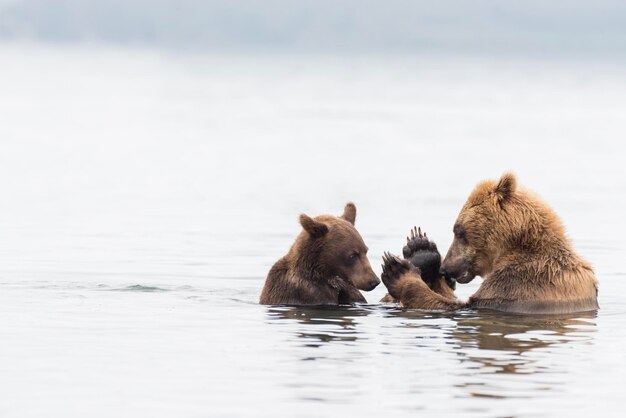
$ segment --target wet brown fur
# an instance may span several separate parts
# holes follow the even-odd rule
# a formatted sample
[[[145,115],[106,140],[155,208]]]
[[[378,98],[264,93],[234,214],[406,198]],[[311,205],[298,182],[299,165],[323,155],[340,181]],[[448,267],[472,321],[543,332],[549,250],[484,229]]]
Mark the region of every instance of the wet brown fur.
[[[468,282],[477,274],[485,278],[478,291],[462,304],[452,297],[434,292],[422,281],[417,272],[410,271],[400,276],[394,288],[402,306],[425,309],[487,308],[503,311],[523,313],[572,313],[598,309],[597,296],[597,281],[591,266],[575,252],[562,224],[557,215],[550,208],[531,192],[517,189],[516,178],[507,172],[498,182],[486,181],[479,184],[471,194],[458,216],[457,225],[467,234],[463,239],[456,237],[442,265],[454,268],[466,262],[467,268],[456,269],[464,272]]]
[[[440,276],[435,280],[430,288],[432,291],[446,298],[455,299],[456,297],[452,288],[448,286],[443,276]],[[400,301],[387,293],[379,302],[386,303],[400,303]]]
[[[330,305],[360,303],[367,302],[358,289],[370,290],[369,285],[375,285],[380,282],[373,271],[366,256],[367,249],[360,235],[354,227],[356,208],[353,203],[348,203],[341,217],[323,215],[312,218],[302,214],[300,219],[303,229],[286,255],[276,262],[269,272],[260,297],[260,304],[313,305]],[[359,256],[352,266],[346,267],[343,262],[351,252],[360,252]]]

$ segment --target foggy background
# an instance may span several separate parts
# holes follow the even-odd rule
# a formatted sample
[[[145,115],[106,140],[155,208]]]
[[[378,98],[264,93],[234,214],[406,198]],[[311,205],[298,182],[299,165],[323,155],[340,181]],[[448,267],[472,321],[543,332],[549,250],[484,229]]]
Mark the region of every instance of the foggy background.
[[[246,215],[260,232],[297,233],[297,213],[326,213],[352,199],[370,219],[370,233],[402,235],[415,223],[422,223],[446,249],[455,215],[476,182],[512,170],[520,176],[520,183],[538,191],[561,213],[573,235],[605,242],[615,239],[626,184],[623,165],[626,119],[626,3],[618,1],[341,1],[283,0],[165,1],[0,0],[0,172],[5,180],[1,185],[5,226],[17,236],[27,237],[22,228],[37,229],[32,238],[40,245],[48,225],[74,230],[81,219],[86,231],[114,230],[141,222],[146,229],[202,229],[224,232],[250,230],[241,220]],[[42,260],[30,241],[23,241],[24,251],[7,239],[9,266]],[[270,261],[241,267],[263,277]],[[583,219],[598,211],[592,222],[568,222],[575,206]],[[289,244],[289,239],[264,257],[278,258]],[[145,212],[168,217],[168,225],[150,221]],[[219,248],[208,257],[238,257]],[[56,256],[72,264],[74,259],[61,250]],[[120,252],[129,244],[120,236]]]
[[[536,190],[557,208],[573,236],[607,242],[616,238],[626,181],[623,164],[626,117],[626,3],[618,1],[456,1],[286,0],[242,1],[0,0],[0,173],[6,181],[2,182],[4,223],[16,236],[27,237],[22,228],[37,230],[31,238],[39,246],[49,225],[73,232],[78,226],[92,232],[144,225],[148,231],[161,228],[222,231],[227,237],[253,228],[240,220],[247,216],[258,232],[297,233],[299,212],[326,213],[354,200],[365,217],[364,233],[402,235],[415,223],[421,223],[446,249],[451,225],[466,196],[478,181],[511,170],[519,175],[520,183]],[[18,266],[42,259],[28,239],[21,246],[5,239],[9,255],[3,262]],[[237,259],[227,240],[208,257]],[[268,262],[237,266],[264,276]],[[274,252],[262,253],[271,260],[281,256],[291,241],[286,239]],[[597,210],[592,222],[572,222],[574,206],[584,220]],[[56,246],[57,256],[75,266],[75,258]],[[85,252],[86,263],[102,252]],[[130,244],[119,236],[119,252]],[[117,268],[113,258],[101,268]],[[155,221],[165,215],[171,224]]]
[[[0,5],[0,36],[5,39],[25,39],[49,42],[99,42],[157,47],[224,50],[229,49],[303,51],[379,52],[422,52],[480,54],[572,55],[623,59],[626,45],[626,3],[617,0],[579,1],[539,1],[453,0],[436,2],[415,0],[234,0],[133,0],[1,0]]]

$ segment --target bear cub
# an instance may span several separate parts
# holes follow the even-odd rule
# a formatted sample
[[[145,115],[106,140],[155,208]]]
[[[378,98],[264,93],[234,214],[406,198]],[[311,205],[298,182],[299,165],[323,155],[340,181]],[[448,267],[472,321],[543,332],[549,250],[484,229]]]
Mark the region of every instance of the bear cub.
[[[276,262],[270,270],[260,297],[260,304],[309,305],[335,305],[367,302],[359,290],[369,291],[375,288],[381,281],[373,271],[367,256],[368,248],[354,226],[356,215],[356,206],[352,203],[347,203],[342,216],[322,215],[312,218],[304,214],[300,215],[300,223],[303,229],[286,255]]]

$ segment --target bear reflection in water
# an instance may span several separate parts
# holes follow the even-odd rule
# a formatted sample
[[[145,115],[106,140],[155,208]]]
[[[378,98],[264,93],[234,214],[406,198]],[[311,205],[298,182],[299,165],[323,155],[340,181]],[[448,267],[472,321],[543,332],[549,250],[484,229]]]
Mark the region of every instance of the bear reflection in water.
[[[597,315],[596,311],[560,316],[536,316],[505,314],[497,312],[481,311],[479,315],[455,318],[457,326],[451,333],[462,349],[458,352],[465,360],[476,362],[482,367],[488,367],[488,373],[528,373],[542,368],[541,363],[536,364],[539,360],[522,354],[539,349],[557,348],[571,344],[590,344],[596,331],[595,319]],[[508,352],[507,356],[482,355],[481,350],[491,350]],[[479,351],[466,352],[472,348],[478,348]]]
[[[268,314],[271,320],[295,320],[300,325],[295,332],[296,337],[308,340],[305,345],[310,346],[320,346],[324,343],[330,343],[336,341],[346,343],[353,343],[358,340],[361,333],[357,328],[357,322],[355,318],[369,315],[372,311],[358,307],[308,306],[299,306],[297,307],[273,307],[268,309]]]
[[[320,347],[333,344],[350,345],[367,344],[372,332],[389,340],[386,347],[396,347],[401,351],[407,344],[420,349],[450,351],[461,357],[463,362],[474,362],[485,373],[528,373],[545,367],[538,359],[523,354],[539,349],[556,348],[570,344],[588,344],[592,342],[596,329],[596,312],[559,315],[535,315],[511,314],[486,310],[463,310],[455,312],[430,312],[414,310],[404,310],[387,306],[349,307],[268,307],[269,321],[273,324],[284,324],[287,320],[293,336],[304,341],[305,347]],[[362,318],[372,315],[381,316],[385,317],[385,329],[379,332],[369,326],[364,328]],[[406,333],[400,332],[408,328],[415,328],[414,338],[406,339]],[[441,345],[441,339],[445,339],[446,345]],[[420,329],[429,331],[423,334]]]
[[[520,354],[533,349],[549,347],[553,345],[575,341],[588,340],[590,332],[595,332],[595,319],[598,314],[594,311],[575,314],[553,315],[537,315],[509,314],[495,311],[483,310],[465,310],[452,313],[436,313],[420,311],[392,310],[387,314],[391,317],[410,319],[416,321],[406,322],[402,326],[419,328],[423,326],[420,320],[437,319],[450,319],[449,325],[443,325],[439,322],[425,326],[440,329],[445,334],[444,338],[449,338],[461,348],[477,348],[487,350],[498,350],[515,352]]]

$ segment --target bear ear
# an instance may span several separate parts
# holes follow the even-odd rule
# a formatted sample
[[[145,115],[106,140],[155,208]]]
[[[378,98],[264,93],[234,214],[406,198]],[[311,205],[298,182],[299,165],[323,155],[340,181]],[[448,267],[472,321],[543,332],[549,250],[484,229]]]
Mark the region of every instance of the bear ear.
[[[299,219],[301,224],[305,231],[306,231],[314,238],[320,237],[324,235],[328,232],[328,227],[323,223],[316,221],[310,217],[304,214],[301,214]]]
[[[342,213],[341,218],[347,221],[353,225],[355,224],[356,216],[356,207],[353,202],[348,202],[345,207],[344,210],[343,215]]]
[[[495,192],[500,202],[503,202],[509,199],[516,190],[517,188],[517,181],[515,176],[512,172],[508,172],[503,174],[498,183],[495,189]]]

